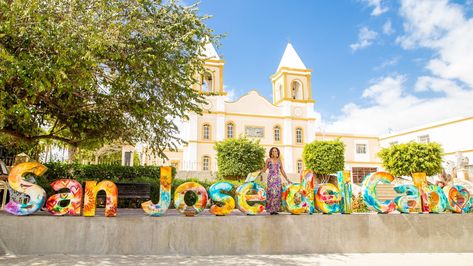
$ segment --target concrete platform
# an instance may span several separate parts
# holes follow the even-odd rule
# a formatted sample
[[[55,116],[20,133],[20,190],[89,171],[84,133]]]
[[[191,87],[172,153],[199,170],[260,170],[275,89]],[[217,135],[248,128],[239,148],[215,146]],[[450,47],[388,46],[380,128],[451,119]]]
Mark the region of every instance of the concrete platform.
[[[276,215],[246,216],[237,211],[231,216],[217,217],[209,214],[207,210],[203,214],[196,217],[185,217],[172,210],[164,217],[148,217],[140,209],[132,210],[119,209],[117,217],[56,217],[42,213],[26,217],[13,216],[0,211],[0,253],[17,255],[40,254],[137,255],[230,255],[344,253],[424,253],[447,252],[452,253],[473,252],[473,215],[469,214],[393,214],[309,215],[294,215],[284,214]],[[103,210],[97,210],[97,214],[103,215]]]

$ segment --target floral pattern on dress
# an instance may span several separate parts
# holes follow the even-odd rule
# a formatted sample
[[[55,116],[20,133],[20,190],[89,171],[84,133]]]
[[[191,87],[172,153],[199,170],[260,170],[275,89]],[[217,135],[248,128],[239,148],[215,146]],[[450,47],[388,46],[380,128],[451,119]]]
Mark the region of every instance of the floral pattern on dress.
[[[280,175],[280,167],[279,163],[273,163],[270,159],[269,164],[269,173],[267,181],[267,188],[266,211],[271,213],[274,212],[278,212],[281,206],[282,202],[281,196],[282,192],[282,185]]]

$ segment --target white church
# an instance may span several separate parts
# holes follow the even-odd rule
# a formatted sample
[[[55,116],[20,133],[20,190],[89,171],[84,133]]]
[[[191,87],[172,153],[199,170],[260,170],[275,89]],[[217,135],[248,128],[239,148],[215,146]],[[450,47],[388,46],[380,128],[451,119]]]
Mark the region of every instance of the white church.
[[[315,131],[318,115],[314,110],[314,101],[312,97],[311,80],[311,70],[308,70],[290,43],[287,46],[275,74],[270,77],[273,87],[273,98],[271,102],[254,90],[235,101],[230,101],[223,87],[224,60],[220,58],[212,44],[208,43],[205,52],[207,58],[205,66],[207,71],[201,78],[201,82],[193,87],[206,96],[208,103],[203,106],[204,115],[190,114],[190,119],[182,124],[183,139],[189,143],[176,152],[166,152],[170,164],[183,171],[217,171],[216,152],[213,148],[216,142],[244,135],[250,138],[259,139],[261,144],[268,150],[275,145],[281,150],[283,162],[287,173],[297,173],[303,169],[302,154],[304,145],[315,139]],[[152,163],[153,158],[149,157],[148,160]]]

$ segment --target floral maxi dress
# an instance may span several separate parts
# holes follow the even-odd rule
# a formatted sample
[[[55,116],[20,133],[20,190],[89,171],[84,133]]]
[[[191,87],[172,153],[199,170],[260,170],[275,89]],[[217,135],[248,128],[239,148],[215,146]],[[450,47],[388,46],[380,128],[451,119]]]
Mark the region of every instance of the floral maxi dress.
[[[271,213],[274,212],[278,212],[282,203],[281,195],[282,193],[282,185],[279,170],[280,172],[280,167],[279,162],[274,164],[271,160],[269,163],[269,173],[267,181],[267,188],[266,211]]]

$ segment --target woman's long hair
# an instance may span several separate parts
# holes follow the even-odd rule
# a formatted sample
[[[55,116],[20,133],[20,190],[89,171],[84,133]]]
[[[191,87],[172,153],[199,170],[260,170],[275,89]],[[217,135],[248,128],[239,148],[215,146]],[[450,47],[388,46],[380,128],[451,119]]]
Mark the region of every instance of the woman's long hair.
[[[271,157],[272,155],[272,151],[275,149],[276,150],[278,155],[277,155],[278,157],[276,158],[280,158],[280,150],[276,147],[272,147],[269,151],[269,158],[273,158]]]

